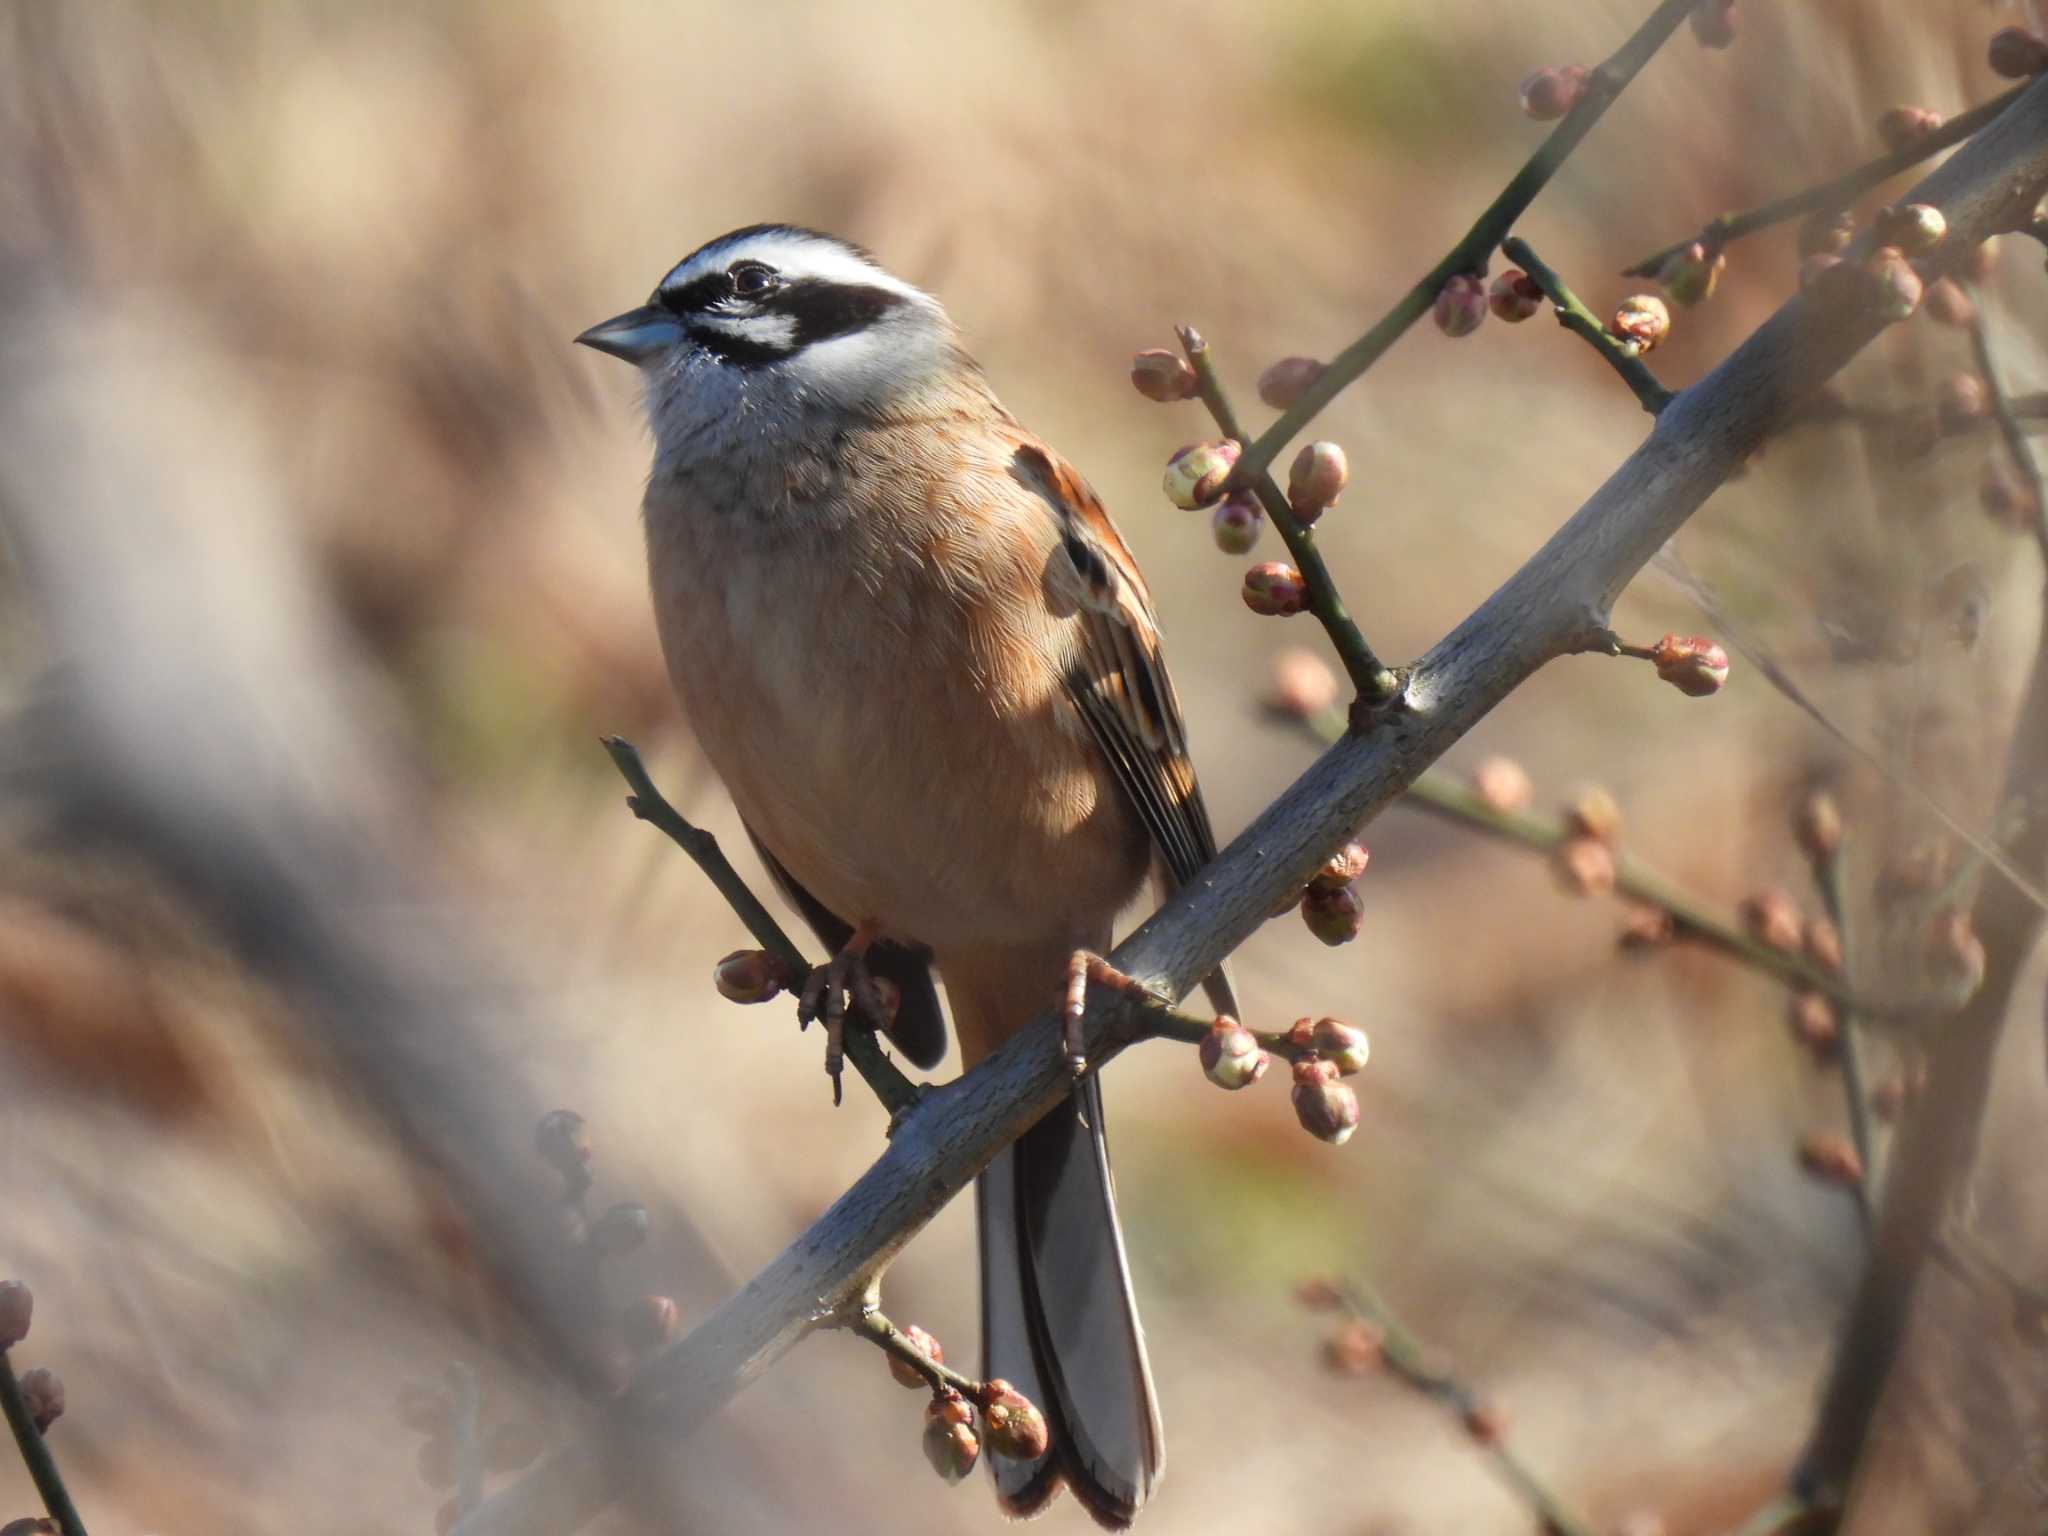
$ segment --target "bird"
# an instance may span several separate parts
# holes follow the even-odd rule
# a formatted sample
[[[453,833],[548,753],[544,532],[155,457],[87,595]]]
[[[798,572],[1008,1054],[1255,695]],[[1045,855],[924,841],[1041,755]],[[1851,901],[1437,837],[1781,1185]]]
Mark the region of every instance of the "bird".
[[[792,224],[757,224],[712,239],[670,269],[646,303],[584,331],[576,341],[638,366],[654,448],[642,515],[657,630],[675,694],[773,880],[833,957],[808,979],[799,1012],[842,1028],[847,998],[872,1018],[887,1017],[875,977],[899,993],[889,1037],[920,1068],[936,1067],[947,1040],[932,971],[942,978],[966,1070],[1064,996],[1063,1050],[1078,1058],[1080,1009],[1090,982],[1137,987],[1102,961],[1117,917],[1151,881],[1170,893],[1216,855],[1149,592],[1128,547],[1082,475],[1002,406],[941,303],[852,242]],[[1118,1217],[1097,1078],[1089,1074],[977,1179],[984,1368],[1042,1406],[1050,1436],[1043,1456],[988,1457],[1001,1506],[1028,1516],[1068,1487],[1102,1526],[1127,1528],[1163,1470],[1163,1432]],[[1237,1012],[1228,976],[1204,984],[1218,1011]]]

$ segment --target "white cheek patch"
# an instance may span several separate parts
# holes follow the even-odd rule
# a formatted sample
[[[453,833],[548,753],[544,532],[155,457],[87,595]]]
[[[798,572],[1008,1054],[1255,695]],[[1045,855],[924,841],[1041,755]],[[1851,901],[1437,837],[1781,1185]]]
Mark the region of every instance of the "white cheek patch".
[[[939,360],[935,334],[899,324],[884,323],[814,343],[779,365],[782,371],[812,391],[848,405],[870,404],[894,397],[927,376]]]
[[[797,330],[797,319],[789,315],[771,314],[752,316],[729,316],[712,313],[694,318],[691,323],[693,329],[704,330],[779,351],[788,351],[794,347]]]

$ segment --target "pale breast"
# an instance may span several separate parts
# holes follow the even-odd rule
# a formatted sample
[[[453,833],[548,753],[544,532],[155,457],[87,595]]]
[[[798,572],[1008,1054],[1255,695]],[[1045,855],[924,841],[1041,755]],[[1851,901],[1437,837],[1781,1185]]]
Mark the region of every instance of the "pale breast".
[[[698,738],[748,823],[803,885],[849,922],[871,919],[938,949],[998,942],[1092,940],[1134,893],[1148,863],[1146,838],[1060,683],[1073,649],[1072,616],[1056,616],[1045,601],[1045,564],[1059,552],[1052,520],[997,464],[940,437],[891,444],[880,428],[837,444],[830,464],[808,463],[792,473],[808,517],[752,518],[759,493],[705,474],[658,483],[648,498],[648,536],[657,618],[671,674]]]

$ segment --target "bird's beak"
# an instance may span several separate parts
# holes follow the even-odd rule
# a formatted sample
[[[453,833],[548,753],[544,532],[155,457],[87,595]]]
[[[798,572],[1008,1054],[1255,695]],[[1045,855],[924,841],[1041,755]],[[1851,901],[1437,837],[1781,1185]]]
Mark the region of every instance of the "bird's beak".
[[[635,364],[643,364],[670,348],[683,338],[683,327],[674,315],[654,305],[646,305],[621,314],[590,328],[575,338],[576,342]]]

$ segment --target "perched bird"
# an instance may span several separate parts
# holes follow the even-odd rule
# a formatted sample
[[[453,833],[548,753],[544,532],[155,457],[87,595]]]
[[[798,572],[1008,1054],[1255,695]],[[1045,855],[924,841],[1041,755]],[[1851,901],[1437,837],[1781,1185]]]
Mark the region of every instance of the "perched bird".
[[[942,973],[965,1066],[973,1066],[1068,989],[1071,1053],[1087,980],[1125,983],[1096,958],[1150,872],[1173,888],[1215,855],[1148,593],[1128,549],[1080,474],[1003,409],[940,304],[848,242],[797,227],[759,224],[712,240],[667,273],[648,302],[576,338],[640,367],[656,451],[643,509],[653,598],[668,671],[693,728],[778,884],[835,956],[807,986],[802,1009],[840,1023],[847,993],[874,1012],[872,976],[890,977],[902,994],[890,1034],[916,1065],[935,1066],[946,1044],[931,968]],[[1036,1511],[1066,1483],[1104,1525],[1127,1526],[1161,1473],[1162,1435],[1116,1213],[1098,1085],[1093,1077],[992,1163],[978,1183],[985,1366],[1043,1407],[1053,1436],[1047,1454],[1029,1462],[990,1457],[1000,1499],[1015,1514]],[[1233,1008],[1221,974],[1208,984],[1218,1008]]]

